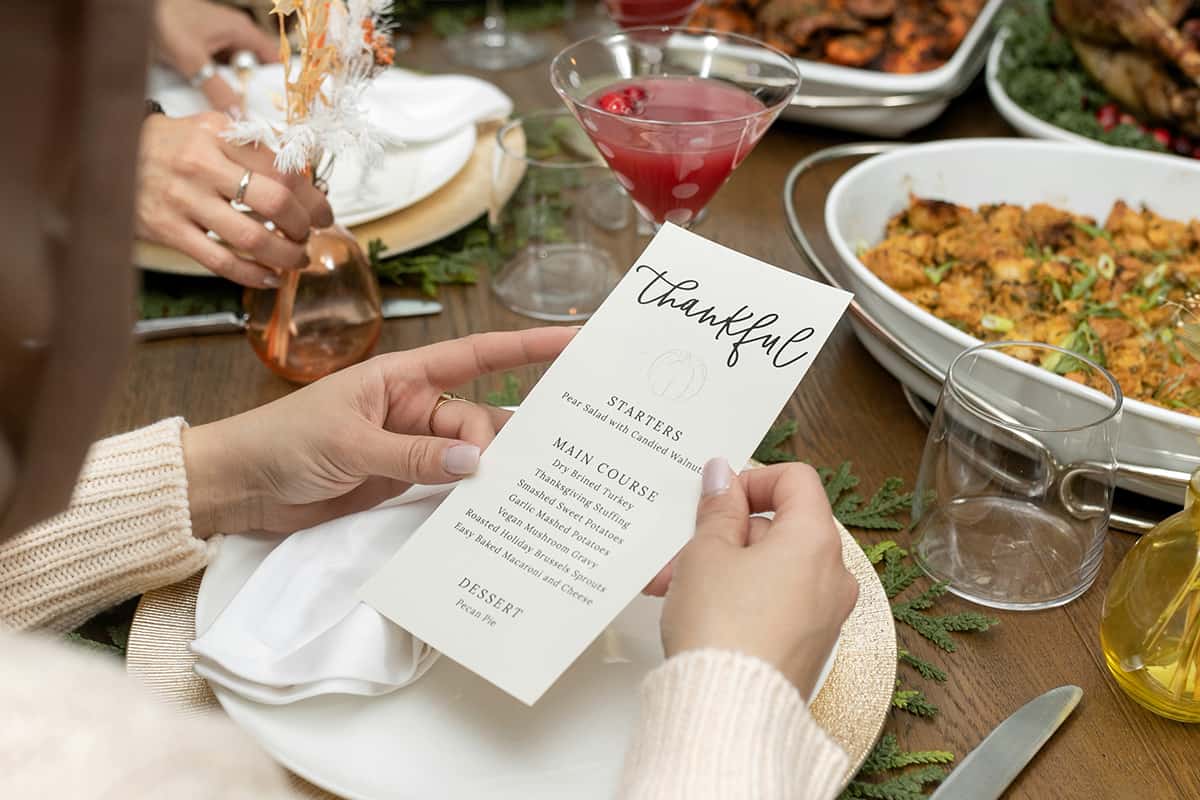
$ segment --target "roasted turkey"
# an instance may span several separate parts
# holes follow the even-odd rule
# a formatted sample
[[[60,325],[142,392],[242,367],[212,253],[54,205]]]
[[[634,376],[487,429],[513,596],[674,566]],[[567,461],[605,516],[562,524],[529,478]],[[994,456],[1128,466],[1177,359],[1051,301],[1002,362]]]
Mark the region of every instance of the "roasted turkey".
[[[1054,0],[1053,6],[1055,21],[1068,37],[1084,68],[1119,103],[1143,119],[1172,125],[1192,136],[1200,135],[1200,32],[1200,7],[1191,0]]]

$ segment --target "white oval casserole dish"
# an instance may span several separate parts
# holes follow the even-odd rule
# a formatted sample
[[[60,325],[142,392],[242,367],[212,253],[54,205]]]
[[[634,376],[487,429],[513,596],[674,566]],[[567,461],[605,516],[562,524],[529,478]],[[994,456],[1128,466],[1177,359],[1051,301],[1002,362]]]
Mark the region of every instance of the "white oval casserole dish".
[[[1136,207],[1144,205],[1168,218],[1186,220],[1200,216],[1200,162],[1120,148],[1018,139],[965,139],[916,145],[867,159],[846,172],[835,184],[825,204],[825,222],[852,291],[865,311],[889,332],[933,363],[944,374],[954,356],[980,341],[935,317],[888,287],[856,257],[857,246],[881,242],[889,219],[907,207],[910,193],[976,208],[994,202],[1026,206],[1043,202],[1104,221],[1117,199]],[[1188,472],[1200,465],[1200,419],[1126,398],[1118,457],[1122,462]],[[939,387],[857,325],[858,338],[887,370],[927,400],[934,401]],[[1183,492],[1134,482],[1132,488],[1169,500],[1181,501]],[[1044,373],[1046,391],[1068,391],[1076,385],[1064,378]]]

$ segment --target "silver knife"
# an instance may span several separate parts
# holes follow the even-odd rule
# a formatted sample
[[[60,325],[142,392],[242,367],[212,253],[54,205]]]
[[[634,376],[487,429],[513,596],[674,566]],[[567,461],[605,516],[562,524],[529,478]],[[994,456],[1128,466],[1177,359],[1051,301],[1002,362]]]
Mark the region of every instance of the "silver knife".
[[[1083,692],[1078,686],[1066,685],[1051,690],[1025,704],[1001,723],[960,763],[931,796],[930,800],[996,800],[1069,716],[1082,698]]]
[[[245,331],[246,320],[243,314],[231,312],[214,313],[140,320],[135,323],[133,331],[135,338],[143,341],[173,337],[236,332]],[[382,315],[386,319],[430,315],[440,313],[444,307],[436,301],[406,298],[383,299],[382,306]]]

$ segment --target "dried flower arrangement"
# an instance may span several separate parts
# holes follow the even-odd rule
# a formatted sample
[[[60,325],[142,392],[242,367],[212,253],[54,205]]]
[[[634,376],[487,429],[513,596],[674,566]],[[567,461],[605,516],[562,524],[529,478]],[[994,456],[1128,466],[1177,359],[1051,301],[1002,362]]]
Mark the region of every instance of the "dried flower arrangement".
[[[368,164],[382,153],[382,134],[369,122],[360,100],[371,79],[393,62],[394,53],[382,22],[391,4],[388,0],[277,0],[271,12],[278,18],[281,54],[285,77],[285,123],[280,130],[263,120],[237,119],[225,133],[227,139],[237,144],[255,143],[267,146],[276,152],[276,167],[283,173],[315,171],[324,157],[355,150]],[[287,19],[294,15],[299,42],[298,66],[291,50],[286,31]]]
[[[262,119],[236,118],[223,135],[235,144],[260,144],[276,152],[275,164],[281,173],[304,173],[323,183],[334,160],[340,154],[353,153],[369,168],[382,154],[383,136],[369,120],[360,100],[371,80],[392,63],[394,54],[386,28],[385,18],[391,6],[390,0],[275,0],[271,13],[278,18],[281,55],[285,79],[285,121],[279,128]],[[268,333],[268,358],[282,365],[286,360],[299,272],[287,272],[278,294]],[[287,34],[288,17],[294,18],[299,45],[298,56],[292,53]]]

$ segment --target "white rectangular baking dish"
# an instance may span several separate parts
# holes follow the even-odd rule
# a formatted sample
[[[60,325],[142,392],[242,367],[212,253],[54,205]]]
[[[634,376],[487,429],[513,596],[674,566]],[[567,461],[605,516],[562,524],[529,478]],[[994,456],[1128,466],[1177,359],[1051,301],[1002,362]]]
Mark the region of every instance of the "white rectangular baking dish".
[[[889,138],[900,137],[934,120],[945,110],[951,100],[967,88],[982,68],[992,36],[992,22],[1006,0],[989,0],[950,60],[937,69],[922,73],[900,75],[797,59],[802,79],[800,94],[782,114],[787,119]]]
[[[1024,206],[1044,202],[1104,221],[1115,201],[1122,200],[1136,207],[1142,204],[1172,219],[1190,219],[1197,216],[1196,198],[1200,196],[1200,165],[1168,156],[1087,145],[1011,139],[968,139],[913,145],[865,160],[846,172],[833,186],[825,205],[825,223],[840,260],[848,287],[868,316],[944,374],[954,356],[979,341],[928,313],[889,288],[856,255],[857,245],[880,242],[889,219],[907,207],[910,193],[973,207],[989,203],[1012,203]],[[1126,398],[1118,457],[1123,463],[1188,473],[1200,465],[1200,419]],[[932,403],[940,386],[857,323],[859,338],[887,370]],[[1164,499],[1182,501],[1182,488],[1125,480],[1124,485]],[[1045,373],[1046,391],[1063,391],[1075,385],[1063,378]]]

